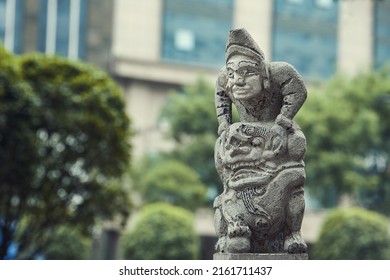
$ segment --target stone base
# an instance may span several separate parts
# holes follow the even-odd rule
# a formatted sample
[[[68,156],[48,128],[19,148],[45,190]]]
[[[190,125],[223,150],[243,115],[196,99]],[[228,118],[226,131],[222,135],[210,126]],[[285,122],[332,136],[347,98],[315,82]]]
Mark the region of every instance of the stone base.
[[[276,253],[263,254],[259,253],[216,253],[212,256],[214,260],[308,260],[308,254],[304,253],[300,254]]]

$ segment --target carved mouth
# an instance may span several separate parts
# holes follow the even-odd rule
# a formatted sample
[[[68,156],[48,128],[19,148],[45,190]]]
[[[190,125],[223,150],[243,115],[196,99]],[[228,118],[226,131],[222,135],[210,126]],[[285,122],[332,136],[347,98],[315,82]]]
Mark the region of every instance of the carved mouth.
[[[252,91],[248,88],[235,88],[234,90],[233,88],[233,93],[236,98],[238,97],[241,98],[245,98],[249,96],[251,92]]]
[[[266,167],[261,161],[253,161],[249,162],[239,162],[228,165],[229,168],[233,171],[233,175],[229,178],[229,186],[235,189],[240,189],[260,184],[265,184],[275,176],[276,171]]]
[[[260,165],[262,163],[259,161],[252,161],[250,162],[241,162],[233,163],[228,165],[229,169],[233,170],[234,171],[239,171],[243,169],[247,170],[248,169],[253,169]]]
[[[239,88],[241,89],[236,89],[235,88],[234,93],[239,94],[246,94],[247,93],[249,89]]]
[[[234,174],[231,179],[231,181],[236,181],[250,177],[252,177],[259,176],[261,172],[251,169],[247,169],[243,168],[245,169],[241,169],[234,173]]]
[[[273,174],[266,172],[264,172],[249,170],[249,172],[244,173],[236,174],[229,179],[228,183],[229,187],[238,191],[246,188],[251,187],[263,185],[267,184],[274,176]]]

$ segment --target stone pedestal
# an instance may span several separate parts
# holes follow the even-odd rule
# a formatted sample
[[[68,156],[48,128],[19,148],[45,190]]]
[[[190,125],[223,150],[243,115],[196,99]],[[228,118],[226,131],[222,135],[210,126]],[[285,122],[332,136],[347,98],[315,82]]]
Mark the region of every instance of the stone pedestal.
[[[272,254],[272,253],[267,254],[253,253],[216,253],[212,256],[214,260],[308,260],[308,254],[304,253],[299,254],[277,253]]]

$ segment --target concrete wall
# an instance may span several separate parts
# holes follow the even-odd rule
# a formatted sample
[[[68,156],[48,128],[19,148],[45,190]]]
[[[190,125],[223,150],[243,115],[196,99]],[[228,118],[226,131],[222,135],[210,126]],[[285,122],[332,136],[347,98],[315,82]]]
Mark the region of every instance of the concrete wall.
[[[114,8],[113,43],[112,53],[116,57],[145,61],[159,61],[160,53],[160,36],[161,26],[162,6],[163,0],[157,0],[140,1],[136,0],[116,0],[115,3]]]
[[[246,0],[236,0],[235,2],[234,19],[233,17],[234,24],[234,28],[246,28],[251,35],[258,44],[264,53],[267,60],[271,58],[272,29],[272,16],[273,0],[264,0],[260,1]]]
[[[366,71],[372,68],[373,60],[373,13],[374,1],[370,0],[355,0],[353,1],[340,1],[338,31],[338,70],[351,75],[354,75],[362,71]]]
[[[160,113],[166,101],[168,95],[174,89],[170,86],[157,83],[146,83],[142,81],[132,80],[132,81],[122,83],[126,99],[126,109],[129,116],[131,116],[135,135],[132,142],[133,146],[133,150],[132,154],[135,161],[141,158],[143,154],[164,150],[169,150],[173,148],[173,143],[165,139],[166,127],[164,127],[164,123],[159,122]]]

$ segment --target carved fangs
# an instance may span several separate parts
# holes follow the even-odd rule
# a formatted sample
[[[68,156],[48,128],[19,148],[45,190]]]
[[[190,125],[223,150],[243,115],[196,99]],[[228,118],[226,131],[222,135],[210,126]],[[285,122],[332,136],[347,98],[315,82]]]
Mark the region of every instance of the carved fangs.
[[[258,161],[253,161],[251,162],[241,162],[235,163],[228,165],[229,169],[233,170],[234,171],[245,168],[246,167],[252,168],[257,166],[262,163]]]

